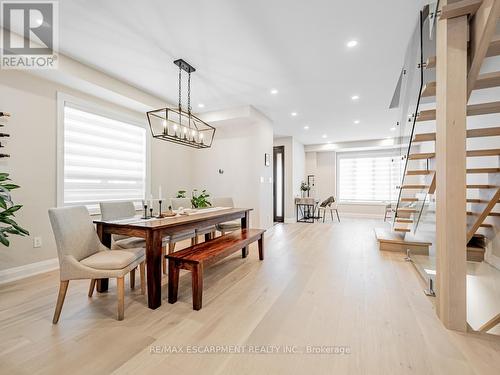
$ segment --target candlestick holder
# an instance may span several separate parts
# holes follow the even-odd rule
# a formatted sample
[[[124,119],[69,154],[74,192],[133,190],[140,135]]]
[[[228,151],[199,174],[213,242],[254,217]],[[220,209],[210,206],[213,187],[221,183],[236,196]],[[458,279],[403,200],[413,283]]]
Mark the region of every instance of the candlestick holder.
[[[159,213],[157,217],[156,215],[156,218],[160,218],[160,219],[165,217],[162,213],[161,204],[162,206],[162,200],[159,200]]]
[[[150,214],[149,218],[153,218],[153,209],[151,206],[150,208],[149,211],[150,209]]]
[[[149,217],[147,215],[147,206],[148,208],[147,204],[144,204],[144,216],[140,218],[143,219],[149,219]]]

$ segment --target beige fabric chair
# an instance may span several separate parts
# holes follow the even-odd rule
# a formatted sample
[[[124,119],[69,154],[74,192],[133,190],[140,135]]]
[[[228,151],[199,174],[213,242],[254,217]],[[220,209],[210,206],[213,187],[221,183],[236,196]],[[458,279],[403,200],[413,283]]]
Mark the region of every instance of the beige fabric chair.
[[[137,214],[133,202],[100,202],[101,218],[102,220],[107,221],[132,218]],[[124,236],[122,235],[112,235],[113,240],[112,249],[117,249],[126,250],[130,248],[145,247],[145,239],[141,238]],[[182,234],[171,236],[167,236],[162,239],[163,268],[163,273],[166,274],[167,270],[167,266],[165,257],[167,246],[169,246],[169,253],[172,252],[175,247],[175,243],[192,237],[190,233],[180,233]]]
[[[118,306],[118,320],[124,320],[124,276],[131,272],[131,288],[135,279],[135,268],[140,265],[141,285],[141,292],[145,294],[145,264],[144,249],[138,248],[125,250],[111,250],[102,245],[98,237],[91,219],[85,206],[70,207],[50,209],[49,215],[56,242],[60,268],[60,288],[53,320],[53,325],[58,322],[70,280],[85,279],[90,279],[89,297],[91,297],[97,280],[105,278],[117,278]]]
[[[215,237],[215,226],[209,226],[201,228],[195,230],[192,239],[192,245],[197,244],[199,236],[202,235],[209,234],[211,239]],[[192,209],[192,204],[190,198],[171,198],[170,200],[171,206],[173,210],[177,210],[181,208],[186,209],[184,208]]]
[[[216,229],[223,235],[227,232],[235,231],[241,228],[241,223],[238,219],[234,221],[227,222],[221,223],[216,225]],[[222,197],[220,198],[214,198],[213,203],[214,207],[225,207],[234,208],[234,203],[232,198],[228,197]]]

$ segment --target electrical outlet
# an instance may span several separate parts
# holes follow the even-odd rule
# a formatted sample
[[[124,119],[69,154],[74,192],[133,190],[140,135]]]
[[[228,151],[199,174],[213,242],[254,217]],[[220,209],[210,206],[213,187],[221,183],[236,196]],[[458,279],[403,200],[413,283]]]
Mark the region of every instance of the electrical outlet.
[[[42,238],[40,237],[34,237],[33,242],[33,247],[36,248],[40,248],[42,245]]]

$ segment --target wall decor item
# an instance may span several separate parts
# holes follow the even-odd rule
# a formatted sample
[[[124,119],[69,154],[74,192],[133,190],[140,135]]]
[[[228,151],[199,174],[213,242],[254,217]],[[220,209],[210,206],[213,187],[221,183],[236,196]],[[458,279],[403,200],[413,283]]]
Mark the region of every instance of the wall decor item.
[[[215,128],[204,122],[193,114],[191,108],[191,74],[197,70],[181,58],[173,62],[179,69],[178,81],[179,95],[177,108],[170,108],[166,107],[146,112],[152,135],[154,138],[179,144],[198,149],[211,147],[215,133]],[[182,71],[188,72],[187,97],[187,110],[182,109]]]
[[[11,116],[11,114],[7,112],[4,112],[0,111],[0,119],[6,119]],[[10,137],[10,135],[5,133],[0,133],[0,138]],[[9,154],[1,153],[0,154],[0,158],[10,157],[10,155]],[[1,127],[5,126],[5,123],[0,123],[0,127]],[[1,142],[0,144],[0,148],[5,147]]]
[[[265,166],[270,166],[271,161],[270,160],[270,154],[266,153],[265,154]]]

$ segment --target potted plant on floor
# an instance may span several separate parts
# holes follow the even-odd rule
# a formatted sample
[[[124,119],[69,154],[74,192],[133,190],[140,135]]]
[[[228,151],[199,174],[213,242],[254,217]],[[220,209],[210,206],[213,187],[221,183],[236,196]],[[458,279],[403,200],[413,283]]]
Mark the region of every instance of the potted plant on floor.
[[[14,205],[10,192],[15,189],[19,188],[19,186],[11,183],[9,177],[9,173],[0,173],[0,243],[7,247],[10,246],[9,235],[16,235],[25,236],[30,235],[28,231],[17,224],[17,223],[13,218],[15,214],[23,205]]]

